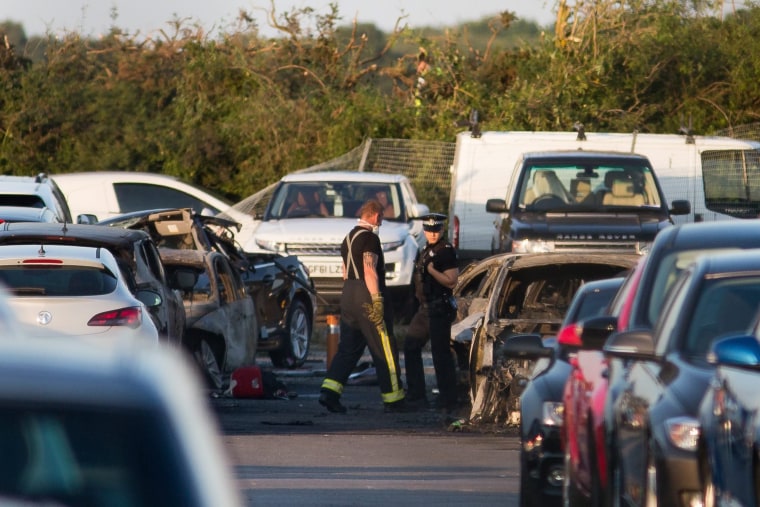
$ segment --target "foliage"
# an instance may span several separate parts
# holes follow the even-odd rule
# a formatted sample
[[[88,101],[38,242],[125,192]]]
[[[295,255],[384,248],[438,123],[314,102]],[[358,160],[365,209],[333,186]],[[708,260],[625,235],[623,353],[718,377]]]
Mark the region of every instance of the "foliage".
[[[464,128],[472,110],[478,110],[483,129],[570,130],[577,121],[589,130],[675,132],[689,122],[697,133],[707,133],[759,120],[760,10],[757,6],[723,16],[713,1],[695,0],[601,0],[571,4],[561,0],[557,4],[557,23],[550,33],[505,11],[496,17],[445,29],[399,25],[389,34],[367,24],[340,25],[341,17],[335,4],[322,14],[308,8],[277,14],[273,7],[267,22],[281,34],[277,37],[262,37],[252,14],[242,11],[236,24],[214,38],[186,20],[172,20],[169,29],[149,38],[126,34],[117,28],[96,41],[71,32],[59,38],[28,39],[19,25],[8,21],[0,25],[0,154],[0,172],[22,174],[109,170],[160,172],[175,175],[238,201],[297,169],[314,165],[350,151],[367,138],[402,138],[450,142]],[[423,50],[430,66],[420,86],[415,68]]]

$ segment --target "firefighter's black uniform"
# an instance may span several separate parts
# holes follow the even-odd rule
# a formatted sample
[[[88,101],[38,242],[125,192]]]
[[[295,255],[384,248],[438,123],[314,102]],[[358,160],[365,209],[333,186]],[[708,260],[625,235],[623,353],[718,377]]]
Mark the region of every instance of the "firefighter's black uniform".
[[[410,400],[425,399],[425,379],[422,358],[422,349],[430,338],[430,343],[439,395],[440,408],[452,410],[458,407],[458,396],[456,366],[450,348],[451,325],[456,315],[451,289],[442,285],[427,272],[427,265],[431,262],[437,271],[444,272],[453,268],[458,268],[457,252],[450,243],[440,238],[435,244],[429,244],[419,253],[415,268],[415,281],[422,284],[420,307],[410,323],[404,343],[404,354],[407,390],[407,394]],[[433,214],[423,222],[423,226],[432,230],[442,229],[445,215]]]
[[[387,303],[385,323],[379,326],[372,323],[365,307],[373,302],[364,280],[364,269],[363,256],[366,251],[377,255],[378,282],[381,294],[385,294],[385,279],[384,258],[379,237],[364,227],[356,226],[345,238],[340,249],[347,274],[341,297],[340,343],[321,387],[320,402],[330,410],[336,412],[344,412],[345,408],[338,401],[348,378],[364,352],[365,347],[369,347],[376,371],[383,401],[387,406],[405,400],[398,363],[398,354],[395,342],[386,328],[388,322]]]

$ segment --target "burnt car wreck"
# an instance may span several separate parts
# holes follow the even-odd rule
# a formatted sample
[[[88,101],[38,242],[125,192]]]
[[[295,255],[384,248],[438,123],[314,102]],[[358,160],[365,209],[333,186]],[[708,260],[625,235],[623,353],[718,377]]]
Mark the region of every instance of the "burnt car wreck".
[[[469,353],[469,384],[472,406],[469,418],[471,423],[492,423],[500,425],[518,425],[520,416],[519,397],[527,384],[536,361],[522,356],[518,347],[504,346],[514,338],[524,335],[536,335],[547,342],[555,338],[575,293],[585,282],[618,276],[634,267],[641,256],[631,253],[576,253],[510,254],[505,256],[481,320],[475,321]]]
[[[316,309],[316,292],[306,269],[296,256],[283,256],[272,253],[255,254],[244,252],[235,241],[235,233],[241,228],[239,223],[221,217],[201,215],[188,208],[141,211],[123,215],[99,222],[103,225],[143,230],[150,235],[162,251],[162,259],[169,250],[195,250],[205,252],[215,252],[224,256],[235,269],[253,303],[257,327],[257,351],[268,353],[275,367],[286,368],[296,368],[302,365],[308,356]]]

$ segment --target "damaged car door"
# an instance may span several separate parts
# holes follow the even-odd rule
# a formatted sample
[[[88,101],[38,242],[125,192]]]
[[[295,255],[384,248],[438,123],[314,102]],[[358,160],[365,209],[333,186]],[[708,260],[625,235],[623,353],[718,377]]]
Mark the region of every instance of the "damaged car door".
[[[229,374],[239,367],[254,364],[258,340],[258,328],[253,301],[248,295],[239,274],[224,255],[214,252],[160,248],[160,254],[172,286],[181,291],[187,318],[183,344],[196,360],[211,389],[222,390],[228,386]]]

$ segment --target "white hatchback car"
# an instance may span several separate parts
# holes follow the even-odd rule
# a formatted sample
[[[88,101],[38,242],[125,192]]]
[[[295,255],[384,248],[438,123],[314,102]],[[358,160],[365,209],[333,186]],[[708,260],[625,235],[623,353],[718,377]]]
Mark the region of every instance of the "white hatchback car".
[[[222,442],[217,421],[210,410],[195,372],[184,355],[169,346],[155,346],[133,341],[112,347],[98,347],[77,341],[28,338],[24,340],[0,340],[0,505],[59,505],[141,507],[240,507],[242,503],[231,464]]]
[[[0,281],[9,291],[8,304],[16,316],[22,330],[27,336],[56,338],[68,336],[99,343],[127,340],[141,340],[158,343],[158,330],[148,314],[147,305],[157,304],[160,300],[154,291],[138,291],[136,297],[130,292],[114,256],[107,249],[70,245],[0,245]]]

